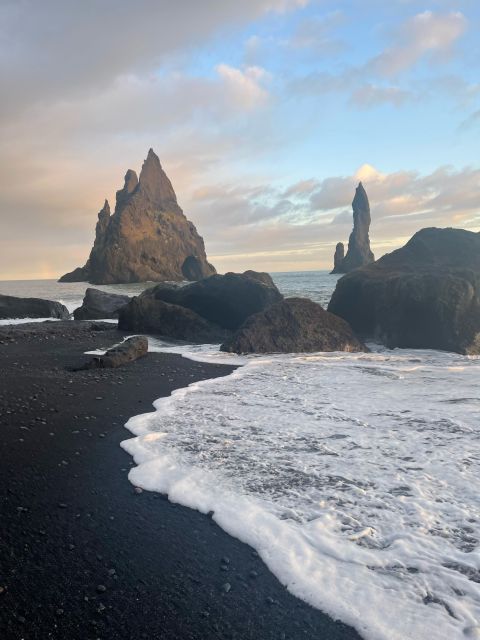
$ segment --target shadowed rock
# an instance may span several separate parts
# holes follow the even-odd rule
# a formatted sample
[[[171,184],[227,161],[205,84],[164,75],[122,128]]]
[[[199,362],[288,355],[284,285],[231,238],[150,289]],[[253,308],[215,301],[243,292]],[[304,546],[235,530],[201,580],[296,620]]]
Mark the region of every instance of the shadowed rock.
[[[338,273],[345,256],[344,249],[344,245],[342,242],[338,242],[336,246],[334,257],[334,268],[332,272],[333,273]]]
[[[201,343],[221,343],[230,333],[202,317],[190,309],[162,301],[152,296],[141,296],[136,297],[126,306],[119,311],[119,329],[153,333],[178,340]]]
[[[94,245],[87,263],[60,278],[60,282],[86,281],[96,284],[104,284],[170,280],[178,281],[204,278],[215,273],[214,267],[208,263],[203,242],[192,223],[188,221],[178,203],[171,183],[161,166],[158,156],[150,149],[138,179],[134,170],[127,171],[123,188],[117,192],[115,212],[111,216],[107,201],[99,214]]]
[[[346,351],[351,352],[368,350],[356,337],[347,322],[326,311],[318,304],[309,299],[299,298],[288,298],[248,318],[239,330],[220,347],[222,351],[241,353],[286,353],[301,352]]]
[[[70,314],[67,308],[59,302],[35,298],[23,298],[11,296],[0,295],[0,319],[44,318],[68,319]]]
[[[161,284],[143,292],[139,298],[152,298],[190,309],[210,322],[225,329],[234,330],[240,327],[247,317],[262,310],[279,301],[283,298],[268,274],[261,274],[251,271],[244,274],[228,273],[224,275],[215,275],[200,281],[181,287],[177,287],[167,284]]]
[[[359,335],[379,341],[390,347],[421,348],[438,349],[467,354],[480,354],[480,234],[458,229],[427,228],[416,233],[404,247],[384,256],[376,262],[346,275],[339,280],[328,308],[332,312],[347,320]]]
[[[258,272],[251,270],[246,270],[242,275],[262,283],[265,285],[277,289],[272,278],[269,273],[263,272]]]
[[[355,196],[352,204],[354,225],[349,240],[347,253],[343,259],[340,259],[340,254],[344,250],[342,242],[337,244],[334,261],[334,268],[332,273],[347,273],[355,269],[373,262],[375,258],[370,248],[369,231],[371,220],[369,203],[367,194],[361,182],[360,182],[356,190]]]
[[[112,368],[116,368],[127,364],[147,355],[148,351],[148,339],[144,336],[134,336],[117,345],[106,351],[104,355],[94,357],[81,369]]]
[[[75,320],[102,319],[111,319],[118,318],[118,314],[121,307],[125,306],[131,300],[130,296],[109,293],[93,288],[87,288],[81,307],[75,309],[73,313]]]

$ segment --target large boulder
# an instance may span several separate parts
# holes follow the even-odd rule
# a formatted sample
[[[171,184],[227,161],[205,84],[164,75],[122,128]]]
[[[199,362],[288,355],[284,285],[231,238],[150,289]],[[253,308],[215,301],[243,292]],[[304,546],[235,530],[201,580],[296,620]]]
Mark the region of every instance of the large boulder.
[[[283,299],[282,295],[274,284],[269,275],[250,271],[243,274],[229,273],[222,275],[214,275],[203,280],[180,287],[166,284],[161,284],[147,290],[141,294],[140,298],[152,298],[189,309],[210,322],[225,329],[232,330],[238,329],[249,316],[265,309]]]
[[[70,314],[67,308],[59,302],[35,298],[23,298],[4,295],[0,295],[0,319],[46,318],[68,319]]]
[[[119,329],[145,332],[158,334],[168,338],[200,343],[221,343],[230,333],[210,322],[193,311],[184,307],[159,300],[152,296],[144,296],[143,294],[132,299],[129,304],[122,308],[119,313]]]
[[[95,356],[81,368],[84,369],[109,368],[116,368],[127,364],[147,355],[148,351],[148,339],[144,336],[133,336],[125,340],[121,343],[106,351],[104,355],[99,356]]]
[[[109,293],[93,288],[87,288],[81,307],[75,309],[73,313],[75,320],[106,319],[111,319],[118,318],[119,310],[129,302],[131,298],[129,296]]]
[[[355,269],[373,262],[375,257],[370,248],[369,231],[371,220],[369,200],[366,192],[361,182],[358,185],[352,204],[353,214],[353,229],[349,238],[347,254],[343,258],[344,248],[342,243],[337,243],[334,259],[334,270],[330,273],[347,273]]]
[[[346,275],[339,280],[327,310],[345,319],[359,335],[379,341],[390,347],[439,349],[466,354],[480,354],[480,234],[459,229],[426,228],[416,233],[404,247],[384,256],[375,263]]]
[[[309,299],[299,298],[288,298],[248,318],[241,328],[220,347],[222,351],[241,353],[282,353],[305,352],[340,351],[355,352],[368,350],[354,334],[347,322],[326,311],[318,304]]]
[[[107,200],[99,213],[94,244],[86,264],[61,277],[60,282],[86,281],[96,284],[195,280],[212,275],[216,270],[207,260],[203,240],[192,223],[187,219],[179,205],[172,184],[161,166],[158,156],[150,149],[138,179],[134,170],[128,170],[125,176],[123,188],[117,191],[115,211],[112,215]]]

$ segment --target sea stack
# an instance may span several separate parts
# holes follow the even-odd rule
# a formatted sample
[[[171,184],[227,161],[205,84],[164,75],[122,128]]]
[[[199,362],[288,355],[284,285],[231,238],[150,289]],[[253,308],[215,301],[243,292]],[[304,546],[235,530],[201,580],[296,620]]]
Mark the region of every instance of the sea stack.
[[[340,268],[345,256],[344,244],[342,242],[338,242],[336,246],[334,257],[334,268],[333,273],[339,273],[338,269],[340,269]]]
[[[94,284],[111,284],[152,281],[157,282],[166,281],[199,280],[216,273],[215,268],[208,263],[203,240],[192,223],[188,220],[179,206],[172,184],[162,168],[158,156],[150,148],[139,177],[131,168],[126,172],[123,188],[117,191],[115,211],[111,216],[108,200],[99,213],[94,244],[86,264],[61,277],[59,282],[70,282],[85,281]]]
[[[331,273],[336,274],[342,274],[347,273],[357,268],[374,262],[375,258],[370,248],[369,231],[371,220],[369,203],[367,194],[361,182],[356,189],[355,196],[352,203],[354,226],[349,238],[347,254],[343,258],[342,256],[344,249],[342,242],[337,244],[334,258],[334,268]]]

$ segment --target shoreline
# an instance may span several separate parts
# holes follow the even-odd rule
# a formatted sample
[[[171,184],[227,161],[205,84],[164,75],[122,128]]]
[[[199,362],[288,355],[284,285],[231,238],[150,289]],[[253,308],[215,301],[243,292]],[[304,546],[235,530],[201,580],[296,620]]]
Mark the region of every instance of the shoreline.
[[[110,638],[272,639],[321,638],[328,640],[359,640],[357,632],[291,595],[268,570],[254,550],[227,534],[206,515],[169,502],[165,496],[145,491],[137,492],[126,476],[135,463],[119,444],[133,435],[124,426],[130,417],[154,410],[152,402],[190,383],[229,374],[236,367],[190,360],[175,354],[155,353],[116,370],[67,371],[85,358],[84,351],[111,346],[128,334],[108,326],[100,331],[90,330],[99,322],[62,322],[0,326],[0,360],[3,380],[0,392],[0,419],[2,458],[6,463],[0,467],[2,503],[0,562],[0,628],[5,639]]]

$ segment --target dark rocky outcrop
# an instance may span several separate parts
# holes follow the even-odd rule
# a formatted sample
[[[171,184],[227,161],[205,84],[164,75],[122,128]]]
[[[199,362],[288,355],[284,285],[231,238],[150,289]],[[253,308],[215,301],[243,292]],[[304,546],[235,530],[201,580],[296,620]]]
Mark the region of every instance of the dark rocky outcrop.
[[[346,275],[339,280],[328,309],[348,321],[359,335],[377,340],[391,347],[420,348],[438,349],[467,354],[480,354],[480,234],[458,229],[427,228],[416,233],[404,247],[384,256],[376,262]]]
[[[106,351],[104,355],[94,357],[81,368],[83,369],[110,368],[116,368],[127,364],[147,355],[148,351],[148,339],[144,336],[134,336],[127,339],[123,342]]]
[[[375,258],[370,248],[369,231],[371,221],[369,201],[365,190],[361,182],[360,182],[356,190],[356,194],[352,203],[354,226],[349,238],[348,248],[347,253],[344,258],[340,260],[340,254],[345,250],[342,243],[337,243],[334,261],[334,270],[330,273],[347,273],[355,269],[373,262]]]
[[[0,295],[0,319],[42,318],[68,319],[70,314],[67,308],[59,302],[35,298],[22,298],[4,295]]]
[[[81,307],[74,310],[73,314],[75,320],[106,319],[111,319],[118,318],[118,314],[121,307],[125,306],[131,300],[130,296],[109,293],[93,288],[87,288]]]
[[[283,298],[268,274],[261,274],[251,271],[244,274],[228,273],[224,275],[214,275],[203,280],[180,287],[173,286],[168,284],[161,284],[147,290],[141,294],[140,298],[152,298],[189,309],[210,322],[225,329],[234,330],[240,327],[247,317],[262,310],[279,301]]]
[[[143,294],[135,298],[125,307],[120,310],[119,317],[119,329],[153,333],[178,340],[201,343],[220,343],[230,334],[226,330],[210,322],[193,311],[187,308],[157,299],[153,296],[144,296]]]
[[[265,285],[277,289],[272,278],[269,273],[263,272],[258,272],[251,270],[246,270],[242,275],[262,283]]]
[[[240,329],[221,346],[221,350],[238,353],[278,353],[340,351],[354,352],[368,350],[356,337],[347,322],[326,311],[318,304],[309,299],[299,298],[288,298],[248,318]]]
[[[178,203],[171,183],[161,166],[158,156],[150,149],[138,179],[134,171],[128,170],[125,176],[124,187],[116,193],[116,207],[112,216],[107,200],[98,217],[95,240],[88,262],[83,266],[59,278],[61,282],[87,281],[96,284],[128,283],[132,282],[197,280],[215,274],[215,268],[207,262],[204,244],[192,223],[188,221]]]

